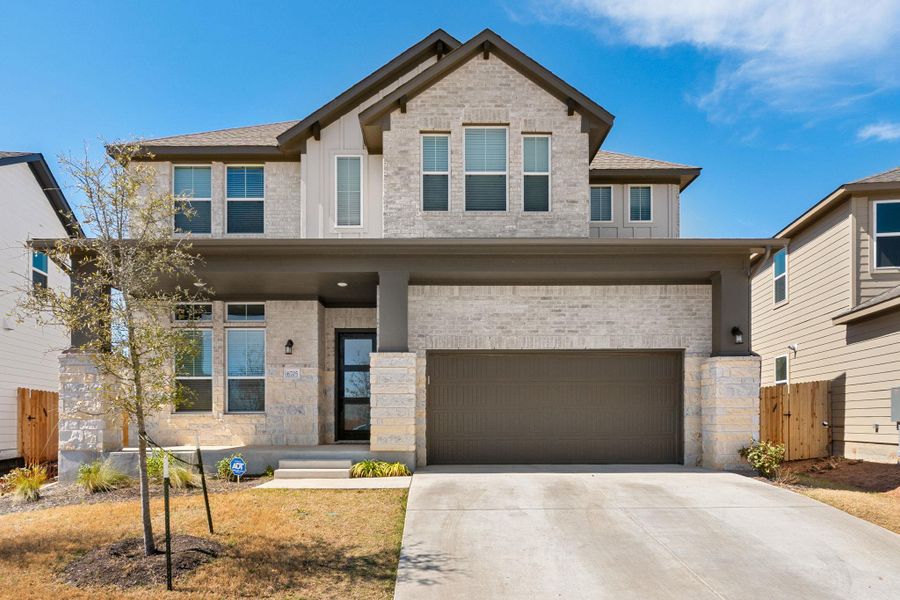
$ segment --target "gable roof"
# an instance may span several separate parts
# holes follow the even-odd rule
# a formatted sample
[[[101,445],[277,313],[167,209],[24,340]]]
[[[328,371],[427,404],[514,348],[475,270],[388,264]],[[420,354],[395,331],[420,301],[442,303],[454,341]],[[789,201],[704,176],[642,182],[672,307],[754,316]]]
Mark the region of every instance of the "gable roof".
[[[279,145],[286,150],[298,150],[302,153],[305,149],[304,144],[309,137],[318,136],[318,131],[325,127],[391,82],[409,72],[427,58],[436,54],[440,60],[443,55],[459,47],[460,42],[442,29],[438,29],[362,80],[279,135],[277,139]]]
[[[271,146],[277,146],[277,136],[300,121],[294,120],[281,122],[217,130],[149,139],[142,141],[147,146],[182,146],[186,147],[199,146],[242,146],[246,145]]]
[[[603,150],[599,150],[590,164],[590,178],[592,183],[621,182],[643,183],[650,182],[669,182],[678,183],[682,191],[700,175],[701,168],[693,166]]]
[[[70,237],[84,237],[84,234],[60,187],[41,153],[22,152],[0,151],[0,166],[26,163],[61,223]]]
[[[876,296],[834,316],[832,319],[833,324],[837,325],[846,324],[867,318],[877,316],[888,311],[900,307],[900,284]]]
[[[898,166],[883,172],[851,182],[854,184],[879,183],[900,183],[900,166]]]
[[[490,29],[485,29],[444,58],[420,73],[360,113],[359,118],[365,142],[370,153],[380,153],[382,149],[382,132],[388,127],[391,113],[424,90],[453,72],[479,53],[496,55],[560,100],[571,116],[576,111],[582,116],[583,130],[589,132],[589,156],[594,156],[611,128],[614,117],[602,107],[513,46]]]

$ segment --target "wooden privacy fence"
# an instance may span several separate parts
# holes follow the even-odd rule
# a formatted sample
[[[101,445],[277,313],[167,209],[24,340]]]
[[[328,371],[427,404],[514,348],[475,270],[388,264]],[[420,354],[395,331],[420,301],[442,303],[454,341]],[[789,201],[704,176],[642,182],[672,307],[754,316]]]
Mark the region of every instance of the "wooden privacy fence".
[[[815,381],[764,387],[760,389],[760,439],[785,445],[785,461],[824,457],[830,456],[831,428],[826,423],[830,424],[829,381]]]
[[[19,451],[27,465],[56,461],[58,452],[58,407],[59,397],[57,392],[17,388],[19,427]]]

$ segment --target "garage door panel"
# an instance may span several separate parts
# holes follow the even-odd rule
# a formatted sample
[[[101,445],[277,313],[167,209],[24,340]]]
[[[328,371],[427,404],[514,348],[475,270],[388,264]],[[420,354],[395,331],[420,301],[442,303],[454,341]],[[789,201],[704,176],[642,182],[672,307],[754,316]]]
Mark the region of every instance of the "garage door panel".
[[[680,463],[682,360],[680,352],[557,352],[428,352],[428,373],[426,433],[429,463]]]

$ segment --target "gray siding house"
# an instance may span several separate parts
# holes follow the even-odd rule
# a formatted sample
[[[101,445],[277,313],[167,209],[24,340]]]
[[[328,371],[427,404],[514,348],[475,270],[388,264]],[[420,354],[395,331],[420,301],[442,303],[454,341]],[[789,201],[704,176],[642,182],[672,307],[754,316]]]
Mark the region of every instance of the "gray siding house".
[[[900,387],[900,311],[900,167],[840,186],[775,235],[790,242],[788,246],[755,259],[752,287],[753,350],[762,357],[762,385],[830,380],[834,450],[836,455],[885,462],[898,461],[898,413],[891,410],[891,390]]]
[[[188,236],[205,261],[199,272],[216,296],[177,325],[198,330],[205,358],[179,376],[197,394],[193,405],[155,414],[149,435],[171,447],[193,443],[279,459],[327,449],[354,448],[362,454],[403,460],[412,466],[443,463],[680,463],[726,469],[738,465],[737,449],[758,434],[759,359],[750,353],[749,265],[751,256],[785,241],[688,239],[679,238],[680,193],[699,175],[699,168],[601,150],[614,121],[611,114],[489,29],[463,43],[439,29],[302,120],[146,140],[160,191],[171,191],[193,208],[193,219],[176,218],[172,236]],[[92,420],[95,435],[78,437],[61,430],[61,470],[121,445],[120,424]],[[91,377],[90,361],[71,353],[63,364],[63,409],[85,401],[83,379]],[[73,413],[64,425],[74,431],[84,426]]]

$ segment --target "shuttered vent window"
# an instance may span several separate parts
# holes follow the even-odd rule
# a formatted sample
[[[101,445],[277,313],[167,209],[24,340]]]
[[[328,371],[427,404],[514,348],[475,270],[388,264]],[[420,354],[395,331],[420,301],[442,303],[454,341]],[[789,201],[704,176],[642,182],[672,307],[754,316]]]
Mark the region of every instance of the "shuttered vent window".
[[[525,212],[545,212],[550,210],[550,137],[545,135],[528,135],[523,137],[523,203]]]
[[[774,255],[773,262],[774,290],[774,301],[776,305],[787,300],[787,249],[781,249]]]
[[[900,267],[900,201],[880,201],[875,203],[875,260],[876,268],[895,268]]]
[[[505,211],[507,204],[507,133],[505,128],[466,128],[465,133],[465,211]]]
[[[211,168],[198,166],[175,166],[174,170],[173,185],[173,193],[176,198],[176,212],[174,222],[175,232],[180,233],[211,233]]]
[[[227,400],[229,412],[261,412],[265,410],[265,329],[226,329],[227,375]]]
[[[449,207],[449,135],[422,135],[422,211],[447,211]]]
[[[184,331],[189,346],[176,359],[176,376],[179,392],[179,400],[176,405],[176,412],[200,412],[212,410],[212,331],[209,329]]]
[[[629,189],[629,219],[633,222],[640,222],[644,221],[648,222],[652,220],[652,211],[651,190],[650,186],[631,186]]]
[[[336,180],[337,226],[344,227],[361,226],[362,200],[361,179],[361,169],[362,159],[358,156],[337,156],[336,161]]]
[[[47,289],[48,285],[48,270],[49,266],[48,262],[48,258],[46,254],[41,252],[32,252],[32,282],[35,287]]]
[[[593,186],[590,190],[590,220],[596,222],[612,222],[612,194],[611,187],[607,186]]]
[[[264,193],[265,187],[263,167],[239,166],[241,167],[228,167],[226,177],[227,233],[264,233]]]

